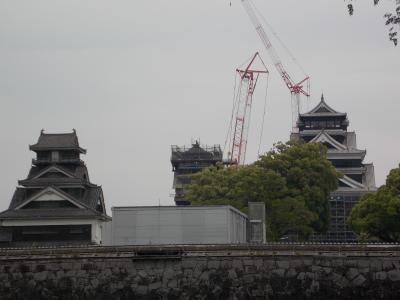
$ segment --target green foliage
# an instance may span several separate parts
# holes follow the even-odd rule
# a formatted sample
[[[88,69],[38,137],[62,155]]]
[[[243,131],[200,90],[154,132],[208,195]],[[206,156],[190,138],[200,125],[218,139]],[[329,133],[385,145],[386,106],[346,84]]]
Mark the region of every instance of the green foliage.
[[[396,47],[398,43],[398,28],[400,24],[400,1],[396,0],[395,11],[391,13],[387,13],[383,16],[386,20],[384,25],[389,26],[389,33],[388,31],[389,40],[393,42]],[[353,0],[344,0],[347,2],[347,6],[349,14],[349,15],[353,15],[354,11]],[[373,3],[375,6],[379,4],[380,0],[373,0]]]
[[[269,240],[276,240],[289,233],[297,233],[300,238],[306,238],[312,231],[323,232],[329,227],[329,208],[328,199],[329,193],[337,188],[337,177],[340,176],[332,165],[326,158],[326,148],[320,143],[311,143],[289,142],[276,144],[273,149],[261,157],[255,163],[245,166],[234,166],[226,168],[222,164],[205,169],[199,173],[193,175],[192,182],[187,191],[187,197],[193,204],[204,205],[229,204],[245,212],[247,208],[247,203],[261,201],[266,204],[266,217],[268,236]]]
[[[371,193],[365,194],[355,206],[352,211],[348,223],[352,226],[354,231],[359,234],[362,239],[367,240],[376,239],[387,242],[400,242],[400,165],[399,168],[393,169],[389,174],[386,181],[386,185],[381,186],[376,193]]]

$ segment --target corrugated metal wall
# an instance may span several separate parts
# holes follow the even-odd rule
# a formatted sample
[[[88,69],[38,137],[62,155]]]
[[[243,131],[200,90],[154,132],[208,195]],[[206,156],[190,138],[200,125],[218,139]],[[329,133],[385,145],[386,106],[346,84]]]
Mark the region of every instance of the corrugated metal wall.
[[[176,206],[166,207],[160,207],[116,207],[112,208],[113,220],[103,227],[103,244],[108,245],[138,245],[161,244],[225,244],[246,243],[246,228],[247,216],[230,206],[188,206],[180,207]]]

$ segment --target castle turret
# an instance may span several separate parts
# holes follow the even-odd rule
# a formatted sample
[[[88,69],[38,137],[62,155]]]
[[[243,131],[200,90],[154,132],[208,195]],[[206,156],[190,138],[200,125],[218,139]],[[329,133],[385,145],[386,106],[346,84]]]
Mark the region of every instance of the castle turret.
[[[29,149],[36,153],[36,157],[32,161],[32,166],[26,179],[20,180],[11,201],[8,209],[0,214],[0,222],[2,233],[6,232],[9,237],[9,243],[15,244],[44,243],[101,243],[101,223],[110,219],[106,213],[102,188],[90,182],[87,168],[85,164],[80,158],[80,154],[85,154],[86,150],[79,146],[78,138],[75,129],[72,133],[48,134],[42,131],[36,144],[29,146]]]
[[[337,190],[331,194],[329,200],[331,211],[331,218],[330,227],[327,233],[322,235],[314,235],[312,238],[316,241],[350,242],[356,241],[356,237],[347,224],[346,221],[352,208],[364,193],[376,190],[373,164],[367,164],[363,162],[366,154],[366,150],[361,150],[357,148],[355,132],[348,131],[349,122],[346,113],[342,113],[335,110],[326,103],[323,94],[320,103],[313,109],[307,113],[299,115],[298,124],[299,132],[291,134],[291,139],[301,139],[307,142],[319,142],[324,144],[327,148],[327,159],[344,175],[339,180],[339,186]]]
[[[191,175],[198,172],[207,167],[214,165],[218,162],[222,162],[222,151],[219,145],[209,146],[201,146],[197,141],[190,147],[185,147],[171,146],[172,153],[171,156],[171,162],[174,174],[173,188],[175,189],[175,196],[174,198],[176,205],[189,205],[190,203],[185,197],[185,188],[191,181]]]

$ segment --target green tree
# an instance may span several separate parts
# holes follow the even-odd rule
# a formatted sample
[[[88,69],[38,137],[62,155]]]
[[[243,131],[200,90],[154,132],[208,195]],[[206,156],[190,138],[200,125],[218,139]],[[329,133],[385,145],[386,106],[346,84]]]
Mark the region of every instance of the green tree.
[[[395,11],[391,13],[387,12],[384,16],[386,20],[385,25],[389,26],[389,33],[388,31],[389,38],[394,44],[396,47],[398,43],[398,29],[400,25],[400,1],[398,0],[389,0],[392,1],[396,1],[395,10]],[[354,15],[354,11],[353,0],[345,0],[347,3],[348,10],[350,15]],[[373,0],[373,5],[378,5],[380,1],[381,0]]]
[[[326,148],[320,143],[311,143],[289,142],[285,144],[279,143],[270,151],[261,157],[255,163],[245,166],[235,166],[227,168],[222,165],[213,166],[193,175],[192,182],[188,189],[187,197],[194,205],[229,204],[245,212],[247,211],[247,202],[262,201],[266,206],[266,214],[267,232],[269,240],[276,240],[289,233],[298,233],[300,238],[306,238],[312,231],[323,232],[329,227],[329,210],[328,197],[329,193],[337,188],[337,179],[339,175],[331,164],[326,158]]]
[[[364,240],[376,240],[376,239],[387,242],[400,242],[400,166],[398,168],[391,170],[386,180],[386,184],[380,187],[376,193],[369,193],[364,195],[354,207],[351,212],[348,222],[356,233]]]

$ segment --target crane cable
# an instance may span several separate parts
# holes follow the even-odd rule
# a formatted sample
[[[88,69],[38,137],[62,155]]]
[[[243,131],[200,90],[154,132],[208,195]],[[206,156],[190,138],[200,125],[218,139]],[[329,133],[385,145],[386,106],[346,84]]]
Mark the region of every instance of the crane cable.
[[[235,71],[234,81],[233,96],[232,103],[232,107],[231,116],[228,129],[226,135],[223,151],[224,154],[227,146],[227,145],[231,143],[231,136],[233,119],[236,103],[236,97],[237,79],[237,72]],[[229,143],[228,141],[229,138]]]
[[[276,32],[271,25],[267,22],[266,18],[262,15],[260,11],[254,3],[250,0],[248,0],[248,1],[253,8],[257,15],[261,18],[265,25],[269,28],[270,32],[274,35],[277,40],[281,45],[283,48],[294,62],[305,76],[308,76],[301,64],[298,62],[296,58],[289,49],[279,37]]]
[[[236,109],[236,107],[240,98],[241,88],[241,86],[238,87],[237,84],[238,73],[235,69],[234,84],[233,92],[232,107],[231,116],[229,126],[226,134],[225,141],[223,149],[223,153],[225,153],[226,149],[227,146],[231,145],[232,141],[232,136],[233,124],[234,116]],[[249,63],[251,59],[251,56],[250,58],[245,60],[242,64],[239,65],[237,69],[241,68]]]
[[[266,87],[264,101],[264,105],[262,121],[260,133],[260,137],[259,142],[257,155],[259,158],[260,154],[261,147],[263,136],[264,126],[266,113],[267,101],[268,94],[269,78],[269,72],[267,75]]]

